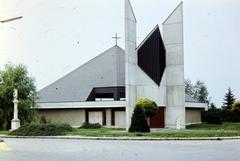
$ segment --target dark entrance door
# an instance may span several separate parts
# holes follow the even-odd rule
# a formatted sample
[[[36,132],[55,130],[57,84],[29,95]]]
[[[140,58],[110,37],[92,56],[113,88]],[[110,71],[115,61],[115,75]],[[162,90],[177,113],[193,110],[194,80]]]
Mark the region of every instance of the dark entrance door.
[[[160,108],[159,112],[157,112],[154,116],[150,118],[150,128],[164,128],[165,126],[164,122],[165,118],[164,117],[164,113],[165,109],[164,108]]]

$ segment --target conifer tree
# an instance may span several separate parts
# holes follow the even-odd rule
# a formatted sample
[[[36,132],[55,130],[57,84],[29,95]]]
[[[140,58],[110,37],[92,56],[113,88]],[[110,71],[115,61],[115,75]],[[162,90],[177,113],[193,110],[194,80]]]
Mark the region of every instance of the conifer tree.
[[[230,87],[229,87],[227,92],[224,97],[223,108],[224,109],[231,109],[233,104],[234,103],[236,99]]]
[[[141,108],[136,108],[135,107],[134,112],[131,119],[131,124],[129,130],[129,132],[150,132],[150,129],[147,123],[146,117],[143,109]]]

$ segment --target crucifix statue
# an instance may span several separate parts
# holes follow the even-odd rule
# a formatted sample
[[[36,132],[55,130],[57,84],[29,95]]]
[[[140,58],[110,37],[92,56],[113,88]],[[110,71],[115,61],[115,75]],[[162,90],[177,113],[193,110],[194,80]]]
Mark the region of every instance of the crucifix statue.
[[[18,90],[16,89],[14,89],[13,94],[14,111],[13,118],[11,122],[11,131],[18,129],[20,126],[20,120],[18,118],[18,102],[19,104],[18,97]]]
[[[14,99],[17,100],[18,94],[18,93],[17,89],[14,89],[13,96]]]
[[[118,37],[117,33],[114,35],[116,36],[111,38],[115,39],[116,43],[117,46],[117,44],[118,39],[122,38],[120,37]]]

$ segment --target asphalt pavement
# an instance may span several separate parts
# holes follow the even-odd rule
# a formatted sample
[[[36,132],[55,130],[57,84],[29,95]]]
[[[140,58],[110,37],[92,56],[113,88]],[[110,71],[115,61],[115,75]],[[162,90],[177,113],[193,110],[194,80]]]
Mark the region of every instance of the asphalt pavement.
[[[1,151],[1,144],[0,147],[0,161],[240,161],[240,155],[239,151],[240,147],[240,140],[204,141],[136,141],[126,140],[122,141],[116,140],[82,140],[60,139],[42,139],[4,138],[4,144],[9,149],[5,151]]]

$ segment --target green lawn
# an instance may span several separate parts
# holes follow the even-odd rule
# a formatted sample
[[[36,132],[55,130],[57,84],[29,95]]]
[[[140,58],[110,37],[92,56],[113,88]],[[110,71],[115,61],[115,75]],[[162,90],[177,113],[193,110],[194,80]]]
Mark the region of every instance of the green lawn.
[[[91,136],[103,136],[116,137],[125,136],[134,137],[138,136],[151,137],[215,137],[234,136],[240,136],[240,130],[237,130],[232,127],[230,130],[226,130],[222,128],[214,129],[215,130],[204,129],[204,125],[201,126],[199,125],[202,129],[197,127],[190,129],[177,131],[175,130],[170,130],[154,131],[150,133],[129,133],[123,130],[119,130],[103,128],[99,129],[74,129],[74,131],[66,133],[66,135],[72,135]]]
[[[233,131],[215,130],[191,130],[173,131],[160,131],[148,133],[130,133],[123,131],[113,131],[95,130],[80,129],[76,129],[72,132],[70,132],[65,135],[72,135],[91,136],[111,136],[115,137],[126,136],[133,137],[137,136],[154,137],[215,137],[234,136],[240,136],[240,131]]]
[[[224,122],[224,123],[220,125],[210,124],[206,123],[198,124],[187,126],[187,129],[198,130],[238,130],[239,132],[240,128],[240,123],[236,123]]]
[[[72,135],[91,136],[97,136],[104,137],[102,136],[117,137],[126,136],[133,137],[137,137],[135,136],[142,137],[140,136],[149,137],[181,137],[185,138],[190,137],[214,137],[235,136],[240,136],[240,123],[224,123],[221,125],[215,125],[204,123],[200,124],[187,126],[187,129],[178,131],[176,130],[166,130],[166,129],[158,131],[154,131],[150,133],[129,133],[127,132],[123,129],[100,128],[101,129],[82,129],[84,128],[75,129],[71,132],[67,132],[66,135]],[[9,134],[9,131],[0,131],[0,135],[5,135]]]
[[[1,131],[0,129],[0,135],[5,135],[9,134],[9,131]]]

